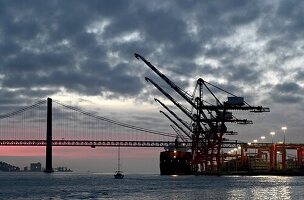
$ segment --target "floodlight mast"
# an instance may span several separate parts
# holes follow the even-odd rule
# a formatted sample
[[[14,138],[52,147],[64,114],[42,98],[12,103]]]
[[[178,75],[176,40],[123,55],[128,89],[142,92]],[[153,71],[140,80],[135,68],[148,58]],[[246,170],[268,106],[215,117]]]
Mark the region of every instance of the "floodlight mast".
[[[228,131],[225,122],[241,124],[251,124],[252,120],[242,119],[237,119],[231,112],[236,110],[254,112],[269,112],[269,109],[261,106],[252,106],[244,101],[243,97],[239,97],[202,79],[198,79],[192,96],[183,90],[163,74],[159,70],[143,57],[138,54],[134,54],[136,58],[141,60],[161,78],[176,92],[189,104],[187,105],[191,107],[195,110],[192,112],[178,102],[162,88],[150,79],[146,77],[146,81],[150,83],[160,91],[164,95],[190,119],[193,123],[193,127],[189,127],[181,118],[174,113],[158,100],[155,100],[159,103],[166,109],[181,123],[189,130],[192,130],[192,135],[187,135],[192,141],[192,159],[193,173],[206,173],[215,171],[219,172],[222,163],[221,150],[223,142],[223,138],[224,134],[235,133],[232,131]],[[212,90],[212,87],[229,95],[228,100],[229,101],[221,102]],[[203,99],[203,91],[204,87],[208,93],[212,96],[216,103],[212,104]],[[181,127],[166,114],[161,111],[164,115],[178,127]],[[195,97],[196,90],[198,90],[198,96]],[[182,129],[181,129],[184,133],[186,132]]]

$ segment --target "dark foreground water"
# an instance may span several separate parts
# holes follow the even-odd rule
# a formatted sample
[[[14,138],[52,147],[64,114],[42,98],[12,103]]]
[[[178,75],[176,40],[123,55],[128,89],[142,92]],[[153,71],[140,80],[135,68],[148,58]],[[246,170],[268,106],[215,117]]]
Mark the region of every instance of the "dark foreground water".
[[[0,175],[0,199],[124,199],[135,200],[133,199],[148,200],[165,199],[169,200],[200,199],[298,199],[304,199],[304,177],[254,176],[248,177],[246,176],[165,176],[155,175],[137,175],[127,174],[124,180],[115,180],[112,175],[88,173],[56,173],[52,174],[36,173],[6,173],[2,172]]]

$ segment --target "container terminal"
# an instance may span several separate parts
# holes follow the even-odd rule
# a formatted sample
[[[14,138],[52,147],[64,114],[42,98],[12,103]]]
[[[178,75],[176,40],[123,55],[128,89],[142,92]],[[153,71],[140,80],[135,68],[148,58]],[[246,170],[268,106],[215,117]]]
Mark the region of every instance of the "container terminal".
[[[192,158],[192,154],[190,148],[185,147],[183,143],[179,143],[179,147],[177,145],[165,148],[165,151],[160,153],[160,171],[161,175],[276,175],[299,176],[304,176],[303,152],[304,150],[304,144],[278,143],[237,143],[235,148],[225,153],[222,151],[221,158],[221,168],[216,171],[201,169],[197,170],[193,169]]]
[[[202,78],[198,78],[194,87],[194,91],[190,93],[178,86],[152,64],[142,56],[135,53],[135,57],[139,60],[143,61],[161,80],[160,84],[145,76],[146,81],[155,87],[166,99],[171,105],[168,106],[160,100],[155,98],[155,101],[166,111],[160,111],[169,121],[180,141],[176,140],[174,147],[167,147],[160,155],[160,171],[162,175],[183,174],[190,174],[201,175],[208,174],[212,175],[229,174],[248,174],[257,175],[262,174],[285,175],[302,175],[303,163],[302,165],[303,144],[294,144],[280,143],[236,143],[234,149],[227,152],[223,144],[227,141],[229,136],[238,134],[230,128],[229,124],[242,125],[253,124],[252,120],[243,118],[241,113],[254,114],[271,112],[268,107],[252,105],[247,102],[244,97],[232,93]],[[182,144],[188,142],[191,144],[185,148]],[[166,86],[162,86],[165,82]]]

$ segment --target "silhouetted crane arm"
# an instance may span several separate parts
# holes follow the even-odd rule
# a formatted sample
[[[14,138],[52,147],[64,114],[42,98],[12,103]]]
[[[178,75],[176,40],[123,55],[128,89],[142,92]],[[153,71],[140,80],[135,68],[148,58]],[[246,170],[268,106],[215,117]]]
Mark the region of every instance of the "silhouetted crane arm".
[[[148,82],[149,82],[161,92],[172,102],[183,112],[193,121],[195,121],[196,120],[189,110],[180,104],[174,99],[165,91],[160,87],[153,81],[150,79],[146,77],[145,76],[145,80]],[[201,121],[203,126],[204,126],[207,131],[208,129],[204,123],[202,122],[207,122],[212,125],[211,121],[209,119],[205,118],[205,119]]]
[[[148,82],[149,82],[155,87],[162,93],[170,100],[183,112],[191,119],[193,118],[193,117],[188,109],[183,106],[180,104],[174,99],[165,91],[160,87],[153,81],[150,79],[146,77],[145,76],[145,80]]]
[[[183,141],[185,142],[187,140],[185,138],[180,131],[180,130],[173,125],[170,125],[170,126],[182,140]]]
[[[191,136],[180,126],[179,125],[178,123],[177,123],[170,117],[165,113],[162,111],[159,112],[161,113],[167,117],[173,124],[174,122],[174,125],[178,127],[181,131],[191,139]]]
[[[155,98],[154,100],[160,104],[162,106],[172,115],[182,124],[191,132],[193,133],[193,131],[191,127],[186,122],[180,118],[171,110],[159,100]]]
[[[140,59],[149,67],[160,77],[172,88],[181,96],[192,106],[196,108],[196,106],[194,102],[190,99],[192,98],[190,94],[187,93],[180,88],[173,82],[169,79],[163,74],[154,66],[148,61],[143,57],[140,55],[136,53],[135,52],[135,56],[138,60]]]

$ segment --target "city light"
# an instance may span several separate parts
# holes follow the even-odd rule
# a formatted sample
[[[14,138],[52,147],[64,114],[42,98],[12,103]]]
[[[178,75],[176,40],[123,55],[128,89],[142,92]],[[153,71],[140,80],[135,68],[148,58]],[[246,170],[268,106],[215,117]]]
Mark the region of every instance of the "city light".
[[[272,137],[272,143],[274,143],[273,140],[273,136],[274,138],[275,132],[273,131],[271,131],[270,134]]]
[[[288,127],[284,126],[281,128],[283,130],[284,134],[283,144],[285,144],[285,136],[287,128]]]
[[[287,127],[285,126],[281,128],[284,132],[285,131],[287,130]]]

